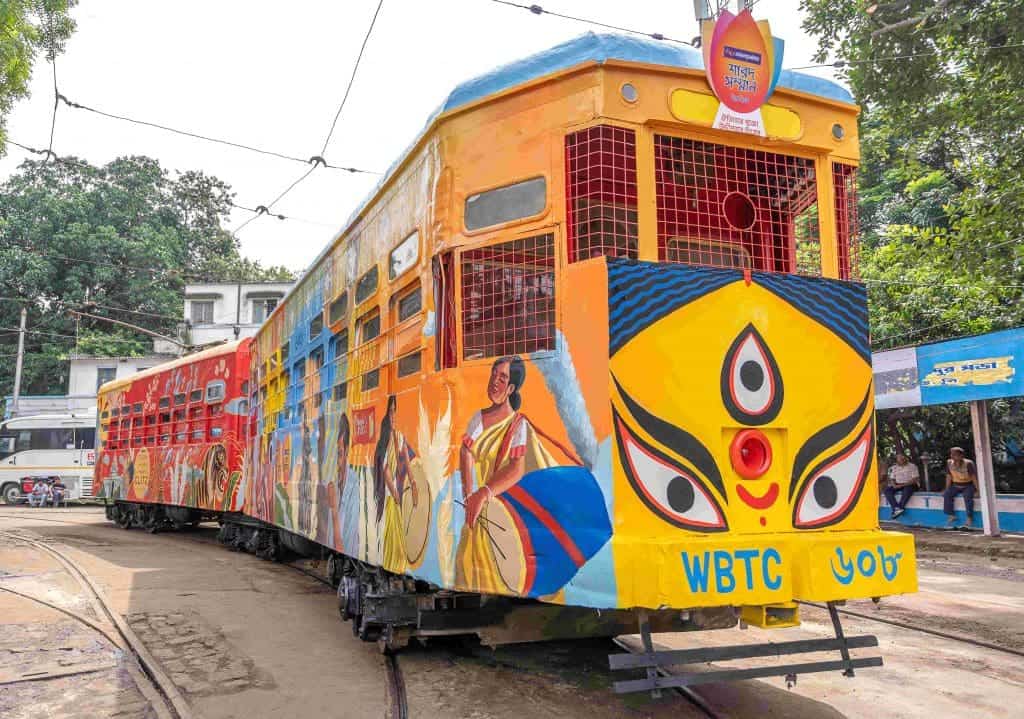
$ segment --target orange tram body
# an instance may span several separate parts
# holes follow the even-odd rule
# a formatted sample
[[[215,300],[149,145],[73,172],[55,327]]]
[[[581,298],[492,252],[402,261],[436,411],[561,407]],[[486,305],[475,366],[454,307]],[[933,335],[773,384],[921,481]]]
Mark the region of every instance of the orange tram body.
[[[770,628],[799,624],[799,601],[828,602],[838,634],[813,649],[838,649],[844,658],[817,669],[869,667],[880,659],[849,659],[848,649],[872,638],[842,638],[834,603],[917,590],[913,539],[878,528],[872,385],[865,290],[856,280],[857,109],[842,87],[785,70],[760,114],[761,134],[721,126],[722,108],[709,88],[699,50],[632,38],[591,33],[458,86],[419,136],[250,341],[218,347],[100,388],[100,474],[113,520],[155,528],[218,517],[223,542],[273,558],[287,552],[326,558],[342,612],[359,636],[397,647],[412,637],[475,632],[490,644],[556,637],[731,627],[741,620]]]

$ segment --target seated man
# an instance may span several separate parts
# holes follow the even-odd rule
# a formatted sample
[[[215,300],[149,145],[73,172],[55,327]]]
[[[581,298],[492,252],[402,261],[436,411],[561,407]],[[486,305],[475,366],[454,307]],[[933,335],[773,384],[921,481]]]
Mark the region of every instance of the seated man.
[[[28,499],[30,507],[41,507],[45,501],[47,493],[46,483],[40,478],[35,480],[33,487]]]
[[[51,493],[52,506],[56,507],[61,505],[63,503],[66,507],[66,502],[65,498],[66,494],[66,487],[58,476],[54,480],[50,487]]]
[[[895,463],[889,468],[887,476],[887,485],[884,490],[885,496],[889,503],[892,510],[892,518],[895,519],[905,512],[907,503],[912,495],[917,490],[919,479],[919,473],[916,465],[910,462],[905,454],[897,452]],[[897,502],[896,495],[899,491],[900,497]]]
[[[946,487],[944,493],[944,511],[947,516],[946,528],[956,527],[956,521],[954,507],[954,500],[956,496],[962,494],[966,511],[966,528],[973,528],[974,496],[978,489],[975,464],[970,460],[965,458],[963,449],[954,446],[950,451],[950,458],[947,462]]]

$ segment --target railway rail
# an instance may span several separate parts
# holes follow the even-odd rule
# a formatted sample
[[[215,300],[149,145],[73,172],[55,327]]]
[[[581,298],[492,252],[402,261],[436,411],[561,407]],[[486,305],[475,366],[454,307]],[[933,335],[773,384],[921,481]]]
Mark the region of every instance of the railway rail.
[[[140,691],[161,719],[192,719],[193,715],[186,701],[143,644],[119,614],[111,608],[101,591],[75,561],[64,553],[43,542],[19,532],[0,530],[0,536],[25,543],[53,557],[80,586],[98,618],[106,620],[116,633],[106,631],[96,624],[77,614],[35,597],[7,589],[5,591],[53,608],[83,623],[101,634],[117,648],[129,654],[137,665],[128,664],[129,670]]]

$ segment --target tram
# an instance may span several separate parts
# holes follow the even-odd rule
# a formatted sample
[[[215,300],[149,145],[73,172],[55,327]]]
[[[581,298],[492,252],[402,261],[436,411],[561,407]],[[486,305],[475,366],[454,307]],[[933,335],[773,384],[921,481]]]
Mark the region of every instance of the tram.
[[[272,556],[282,547],[328,557],[342,612],[359,636],[399,646],[410,637],[475,631],[490,644],[574,635],[705,629],[748,624],[779,628],[799,624],[799,601],[838,602],[917,590],[912,536],[878,528],[873,397],[865,288],[857,280],[856,186],[858,109],[843,87],[769,64],[771,87],[756,112],[734,113],[704,70],[720,37],[707,35],[704,50],[609,34],[587,34],[458,86],[259,330],[251,345],[219,349],[100,392],[104,420],[121,406],[118,434],[101,431],[100,473],[123,482],[115,507],[178,506],[218,513],[229,532]],[[216,361],[230,367],[237,436],[226,434],[227,468],[189,450],[177,430],[136,441],[137,417],[165,424],[179,374],[188,400],[181,423],[209,404],[200,378],[185,367]],[[204,493],[173,490],[182,461]],[[167,456],[171,469],[139,471],[144,454]],[[748,91],[758,85],[737,59],[725,72],[739,72]],[[776,43],[759,23],[766,63]],[[846,670],[854,668],[833,612]],[[730,48],[748,63],[762,54]]]

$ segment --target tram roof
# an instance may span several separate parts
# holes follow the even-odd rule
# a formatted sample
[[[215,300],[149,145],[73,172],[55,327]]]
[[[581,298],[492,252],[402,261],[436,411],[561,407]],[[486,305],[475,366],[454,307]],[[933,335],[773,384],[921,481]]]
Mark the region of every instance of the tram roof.
[[[358,219],[440,116],[483,99],[537,79],[592,62],[603,64],[610,61],[630,62],[704,71],[702,51],[681,44],[613,33],[596,33],[591,31],[545,50],[501,66],[457,85],[438,108],[428,116],[423,129],[386,170],[379,181],[334,234],[331,241],[306,268],[298,280],[286,294],[284,301],[301,285],[305,275],[318,265],[339,239]],[[850,92],[836,82],[796,71],[783,69],[777,86],[853,105],[854,100]],[[273,312],[283,311],[283,300]]]
[[[603,63],[614,60],[659,65],[704,71],[703,52],[692,47],[670,42],[617,34],[589,32],[553,47],[497,68],[489,72],[459,84],[448,96],[438,113],[446,112],[535,79],[588,62]],[[853,103],[852,95],[837,82],[786,69],[780,75],[779,86],[845,103]]]

